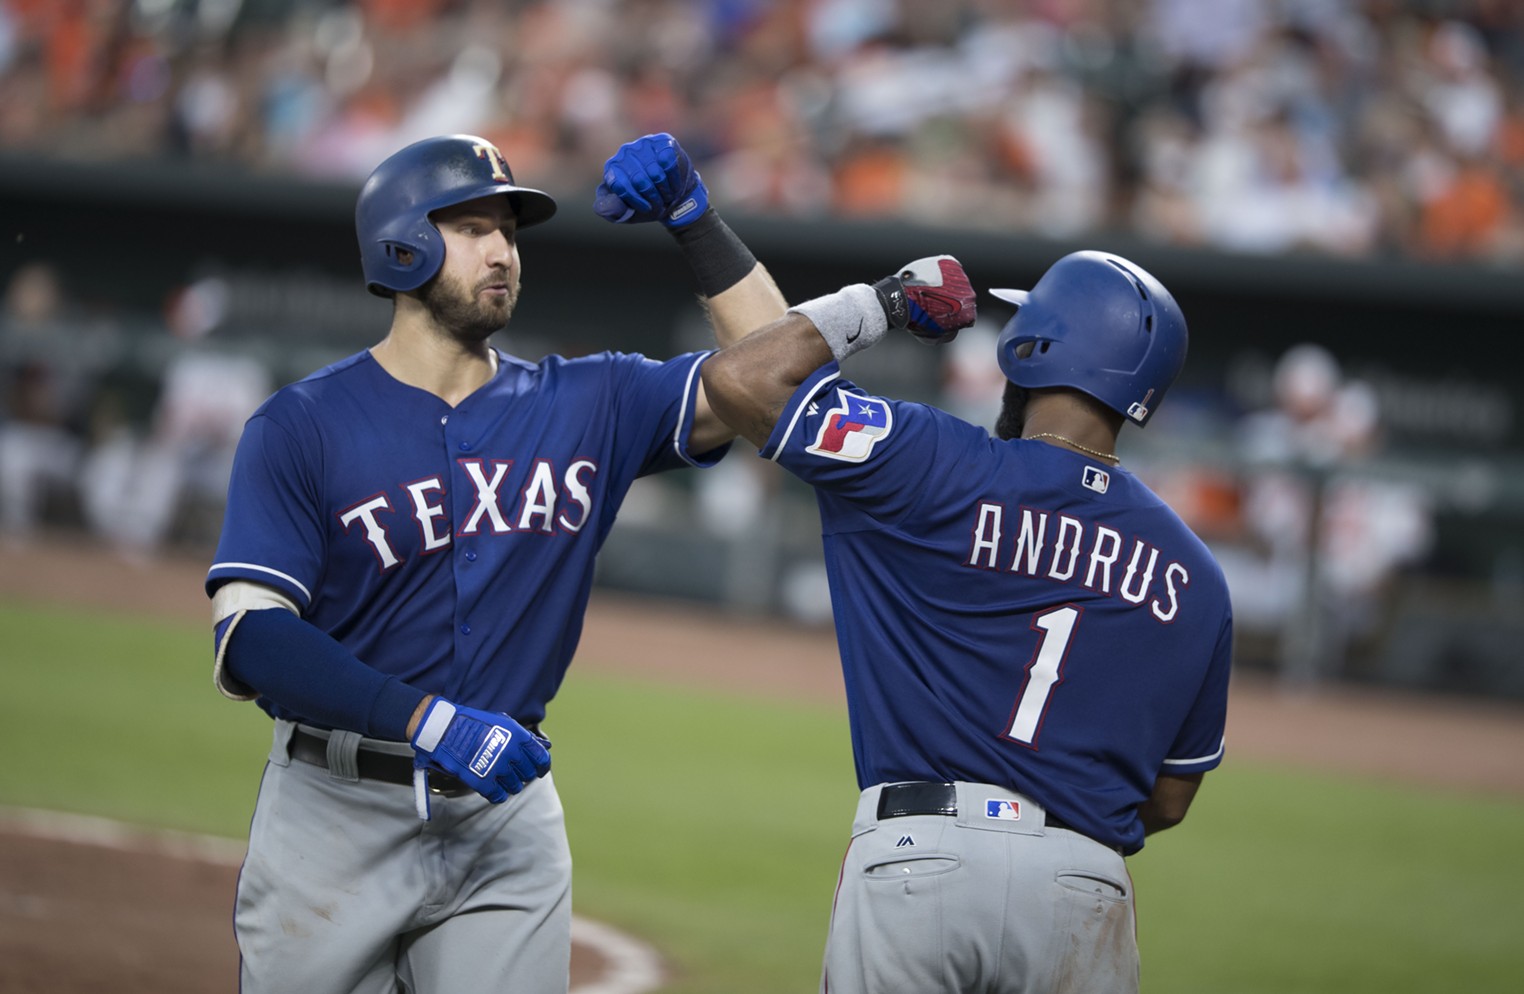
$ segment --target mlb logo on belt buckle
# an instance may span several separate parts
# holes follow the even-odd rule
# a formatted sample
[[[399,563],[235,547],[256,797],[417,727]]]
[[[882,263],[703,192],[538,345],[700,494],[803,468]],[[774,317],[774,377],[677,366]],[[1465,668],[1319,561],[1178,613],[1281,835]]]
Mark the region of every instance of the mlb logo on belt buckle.
[[[1012,800],[987,799],[986,804],[986,817],[991,819],[1016,821],[1021,819],[1020,802]]]

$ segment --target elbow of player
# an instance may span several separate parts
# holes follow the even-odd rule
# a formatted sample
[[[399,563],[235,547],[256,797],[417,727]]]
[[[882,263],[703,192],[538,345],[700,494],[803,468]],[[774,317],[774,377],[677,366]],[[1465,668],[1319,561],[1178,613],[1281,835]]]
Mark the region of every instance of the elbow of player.
[[[1186,811],[1182,810],[1166,812],[1155,810],[1145,811],[1142,816],[1145,834],[1153,834],[1179,825],[1185,818]]]
[[[702,367],[701,374],[706,398],[710,406],[721,419],[734,428],[741,409],[741,402],[745,395],[747,380],[742,368],[743,364],[729,351],[721,351],[708,359]]]
[[[1174,827],[1183,821],[1205,774],[1197,773],[1180,776],[1162,775],[1157,779],[1151,795],[1143,805],[1139,813],[1148,834]]]

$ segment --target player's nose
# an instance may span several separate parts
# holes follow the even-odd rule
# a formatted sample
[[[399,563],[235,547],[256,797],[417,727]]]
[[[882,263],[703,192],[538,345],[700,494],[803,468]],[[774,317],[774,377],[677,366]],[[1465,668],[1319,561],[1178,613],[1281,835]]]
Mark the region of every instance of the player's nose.
[[[487,239],[485,247],[487,262],[494,267],[506,268],[510,265],[514,254],[514,242],[511,236],[499,229]]]

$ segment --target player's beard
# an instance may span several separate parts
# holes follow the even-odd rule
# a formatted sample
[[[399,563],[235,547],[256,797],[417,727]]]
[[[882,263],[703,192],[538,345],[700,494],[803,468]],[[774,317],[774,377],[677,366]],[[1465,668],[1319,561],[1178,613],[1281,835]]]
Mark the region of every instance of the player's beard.
[[[421,288],[420,298],[435,325],[463,343],[482,342],[506,326],[516,303],[520,288],[517,280],[498,272],[485,278],[468,291],[460,281],[441,273]],[[482,298],[482,291],[489,286],[506,282],[507,294],[502,298]]]
[[[1025,415],[1029,394],[1026,389],[1008,381],[1003,394],[1001,410],[996,422],[995,431],[996,437],[1002,440],[1020,438],[1024,429]]]

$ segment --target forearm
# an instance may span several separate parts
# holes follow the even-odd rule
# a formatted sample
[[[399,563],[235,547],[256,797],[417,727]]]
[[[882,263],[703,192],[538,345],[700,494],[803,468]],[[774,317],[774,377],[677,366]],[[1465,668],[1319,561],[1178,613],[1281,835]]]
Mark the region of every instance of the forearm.
[[[757,262],[746,276],[732,286],[705,300],[705,307],[718,345],[722,348],[735,344],[755,331],[782,317],[787,309],[787,302],[763,264]]]
[[[725,347],[782,316],[788,304],[766,269],[712,208],[708,208],[696,222],[670,230],[695,277],[719,346]]]
[[[417,719],[424,693],[363,663],[340,643],[290,612],[276,608],[247,612],[230,636],[224,663],[233,677],[276,704],[320,724],[385,739],[407,740],[410,724]]]
[[[671,230],[698,283],[706,313],[718,344],[723,350],[786,314],[787,303],[766,269],[710,207],[696,223]],[[708,401],[707,392],[700,383],[690,441],[693,451],[704,452],[729,442],[736,434],[734,426],[722,419]]]

